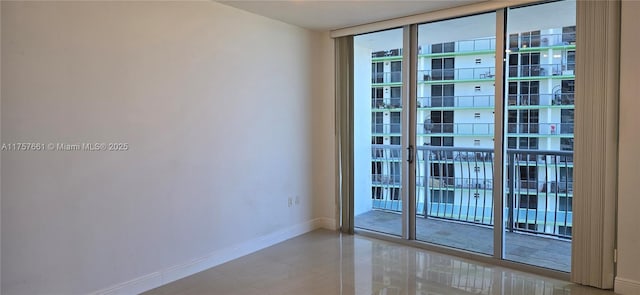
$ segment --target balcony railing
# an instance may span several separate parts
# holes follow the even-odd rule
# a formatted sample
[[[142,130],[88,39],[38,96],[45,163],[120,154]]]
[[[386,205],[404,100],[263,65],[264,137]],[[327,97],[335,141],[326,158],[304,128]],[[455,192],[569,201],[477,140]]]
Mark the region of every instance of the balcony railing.
[[[507,133],[512,134],[532,134],[549,135],[553,135],[564,134],[569,135],[574,133],[574,123],[507,123]]]
[[[430,146],[418,146],[416,153],[416,202],[417,214],[425,218],[433,218],[480,225],[494,226],[493,211],[493,189],[494,151],[489,149]],[[572,169],[572,151],[548,151],[508,149],[505,156],[507,177],[505,181],[503,214],[507,230],[571,239],[573,186]],[[401,187],[400,165],[401,145],[372,145],[373,160],[379,163],[372,176],[372,187]],[[392,198],[384,195],[372,196],[373,208],[378,209],[396,211],[402,211],[400,193],[395,193]]]
[[[465,135],[494,135],[494,123],[433,123],[428,121],[419,125],[417,130],[419,135],[426,135],[435,133],[437,134],[444,133],[448,134]]]
[[[389,98],[372,98],[372,108],[375,109],[386,109],[401,108],[402,106],[402,98],[400,97],[391,97]]]
[[[372,79],[371,83],[375,84],[392,83],[401,83],[402,81],[402,72],[400,71],[393,71],[391,72],[380,72],[372,73]]]
[[[506,154],[507,162],[507,171],[506,210],[506,227],[508,231],[527,232],[569,238],[572,224],[572,204],[573,184],[572,165],[567,159],[572,159],[573,151],[544,151],[508,149]],[[545,160],[541,163],[537,160],[534,166],[530,165],[529,161],[521,161],[522,157],[527,159],[532,158]],[[539,195],[538,191],[544,193]]]
[[[454,107],[458,108],[495,107],[495,100],[493,95],[471,95],[469,96],[447,96],[425,97],[418,97],[418,107],[428,108],[431,107]],[[555,94],[522,94],[518,95],[512,94],[508,95],[508,100],[507,102],[509,106],[552,106],[575,105],[575,97],[574,93],[557,93]],[[388,104],[392,106],[398,105],[399,107],[401,98],[391,98],[389,103],[384,103],[386,99],[378,98],[376,101],[378,105],[384,106]]]
[[[509,36],[509,46],[512,51],[517,48],[540,47],[545,47],[567,45],[571,45],[575,44],[576,36],[575,32],[571,33],[553,34],[532,35],[526,36],[519,36],[515,38]]]
[[[417,103],[418,107],[425,108],[437,108],[441,107],[464,108],[486,108],[495,106],[495,100],[493,95],[470,95],[466,96],[447,96],[425,97],[417,97]],[[512,94],[508,95],[507,105],[511,106],[570,106],[575,104],[575,97],[574,93],[557,93],[555,94],[522,94],[518,95]],[[392,97],[390,98],[372,98],[372,108],[377,109],[389,109],[402,107],[402,97]]]
[[[460,40],[450,43],[454,43],[452,50],[457,53],[494,50],[496,45],[495,38],[481,38],[483,39],[464,40]],[[443,53],[440,49],[436,52],[433,52],[432,44],[428,44],[424,45],[421,45],[419,49],[419,54],[424,54],[453,53],[449,50]],[[435,45],[440,45],[439,43]]]
[[[477,95],[473,96],[450,96],[428,97],[417,97],[418,107],[428,108],[431,107],[464,107],[468,108],[481,107],[494,107],[495,103],[494,96],[492,95]]]
[[[419,70],[418,73],[418,78],[422,81],[456,80],[495,80],[495,67],[478,67],[476,68],[465,68],[443,69]]]
[[[397,134],[401,132],[401,124],[399,123],[374,123],[376,124],[372,124],[372,131],[370,131],[374,134]]]
[[[539,77],[562,76],[574,76],[574,69],[575,65],[559,64],[535,64],[533,65],[522,65],[518,66],[514,65],[508,67],[508,73],[510,78],[525,77]]]
[[[575,98],[574,93],[557,93],[555,94],[519,94],[521,95],[509,94],[508,97],[508,106],[539,106],[562,105],[575,105]]]
[[[400,49],[394,49],[381,51],[377,51],[372,53],[372,58],[390,57],[393,56],[402,56],[403,51],[400,47]]]

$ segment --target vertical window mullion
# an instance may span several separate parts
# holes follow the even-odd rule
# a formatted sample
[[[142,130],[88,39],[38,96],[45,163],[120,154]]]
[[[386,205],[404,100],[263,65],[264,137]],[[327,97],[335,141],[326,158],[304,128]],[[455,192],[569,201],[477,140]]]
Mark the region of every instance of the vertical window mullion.
[[[507,57],[503,49],[507,47],[504,44],[506,29],[506,9],[501,9],[496,11],[496,31],[495,74],[494,113],[494,127],[494,137],[493,176],[493,204],[492,213],[494,221],[493,242],[493,257],[499,259],[504,258],[504,225],[505,227],[503,212],[504,205],[503,186],[507,175],[503,168],[504,158],[505,155],[504,132],[509,129],[509,121],[506,115],[504,104],[505,80],[507,76],[513,76],[513,61],[509,58],[507,71],[505,74],[505,62]],[[510,35],[509,40],[509,48],[517,47],[517,36]]]

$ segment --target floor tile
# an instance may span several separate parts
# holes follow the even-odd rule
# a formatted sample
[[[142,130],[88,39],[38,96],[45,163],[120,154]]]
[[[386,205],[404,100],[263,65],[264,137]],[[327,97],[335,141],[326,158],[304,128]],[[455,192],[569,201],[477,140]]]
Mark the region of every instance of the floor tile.
[[[317,230],[273,246],[144,293],[148,295],[195,295],[212,294],[229,295],[233,294],[252,295],[328,294],[423,295],[453,294],[518,295],[612,295],[612,292],[577,285],[564,281],[552,279],[460,258],[361,236],[343,235],[329,230]]]

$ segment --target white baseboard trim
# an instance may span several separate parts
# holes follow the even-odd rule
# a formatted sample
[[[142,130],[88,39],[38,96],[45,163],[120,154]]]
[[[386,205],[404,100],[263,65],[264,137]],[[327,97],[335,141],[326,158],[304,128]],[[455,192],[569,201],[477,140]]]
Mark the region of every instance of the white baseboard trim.
[[[640,294],[640,281],[638,281],[617,277],[616,276],[614,288],[615,293],[623,295],[633,295]]]
[[[321,228],[334,230],[336,227],[334,219],[328,218],[317,218],[306,222],[283,229],[279,231],[252,239],[234,246],[215,251],[207,255],[182,264],[172,266],[107,288],[90,293],[95,295],[138,294],[150,290],[171,282],[202,271],[241,257],[313,230]]]

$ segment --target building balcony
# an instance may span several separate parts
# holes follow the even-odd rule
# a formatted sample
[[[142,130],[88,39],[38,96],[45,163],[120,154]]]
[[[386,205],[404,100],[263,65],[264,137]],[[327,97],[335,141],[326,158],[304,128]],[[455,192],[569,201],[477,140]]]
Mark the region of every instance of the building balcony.
[[[371,86],[379,86],[387,84],[396,84],[401,85],[402,81],[402,72],[400,71],[394,71],[390,72],[380,72],[372,73],[372,78],[371,82],[373,85]]]
[[[371,131],[373,136],[374,135],[388,135],[395,134],[399,135],[401,132],[401,123],[376,123],[371,125],[372,129]]]
[[[575,79],[574,71],[575,65],[569,64],[535,64],[533,65],[512,65],[508,67],[508,80],[535,80],[551,78],[556,79]]]
[[[520,107],[525,108],[529,108],[532,106],[569,106],[573,107],[575,103],[575,98],[574,93],[558,93],[554,94],[523,94],[517,95],[513,94],[509,94],[507,102],[508,108]]]
[[[422,234],[430,240],[438,240],[438,235],[447,240],[447,245],[468,249],[470,237],[491,236],[490,232],[494,224],[494,186],[493,169],[494,152],[490,149],[430,146],[418,146],[416,153],[416,222],[418,237]],[[571,151],[548,151],[507,149],[505,157],[506,178],[502,192],[504,205],[502,212],[505,224],[505,233],[513,243],[536,244],[545,249],[567,254],[554,261],[545,258],[543,252],[519,253],[515,251],[507,254],[522,262],[530,261],[538,266],[543,259],[542,266],[569,271],[572,216],[573,180],[569,169],[573,165],[566,160],[572,157]],[[398,193],[402,186],[399,167],[401,147],[397,145],[373,145],[372,149],[379,167],[372,176],[372,191],[376,192],[369,200],[372,209],[356,216],[356,226],[387,233],[400,232],[389,227],[399,227],[402,208],[402,196]],[[471,250],[490,254],[491,241],[484,243],[478,240],[471,245]],[[385,193],[391,189],[395,190],[394,194]],[[399,222],[388,222],[396,217]]]
[[[495,105],[495,100],[493,95],[470,95],[466,96],[449,96],[427,97],[418,97],[417,100],[418,108],[493,108]]]
[[[418,108],[427,109],[480,109],[493,108],[495,105],[495,99],[493,95],[469,95],[467,96],[455,96],[417,97],[417,104]],[[508,95],[507,104],[509,109],[528,109],[538,107],[550,107],[548,106],[558,107],[573,108],[575,104],[575,97],[574,93],[558,93],[554,94],[522,94],[518,95],[512,94]],[[402,109],[402,97],[392,97],[390,98],[372,98],[372,109],[377,110]]]
[[[403,52],[402,47],[398,49],[384,50],[380,51],[372,52],[372,59],[376,60],[377,59],[382,59],[392,57],[402,57]]]
[[[417,131],[418,135],[427,136],[439,136],[442,134],[450,136],[457,135],[468,135],[491,136],[494,134],[494,128],[495,124],[491,123],[433,123],[427,121],[418,126]]]
[[[524,136],[535,135],[554,136],[556,135],[573,136],[574,132],[574,123],[507,123],[507,132],[511,137],[513,133],[514,134]]]
[[[452,55],[468,53],[490,52],[494,52],[496,47],[495,38],[481,38],[483,39],[461,40],[453,42],[434,44],[427,44],[419,46],[419,55],[422,57],[432,57],[446,55]]]
[[[568,49],[575,48],[576,35],[574,31],[573,33],[546,34],[536,35],[520,36],[510,35],[508,45],[511,52],[535,51],[537,49],[548,49],[549,47],[553,47],[561,49]]]
[[[397,109],[401,109],[402,107],[402,98],[400,97],[391,97],[389,98],[372,98],[372,104],[371,106],[373,110],[382,110]]]
[[[476,68],[463,68],[443,69],[421,70],[418,71],[418,81],[430,84],[458,82],[494,81],[495,77],[495,67],[478,67]]]

